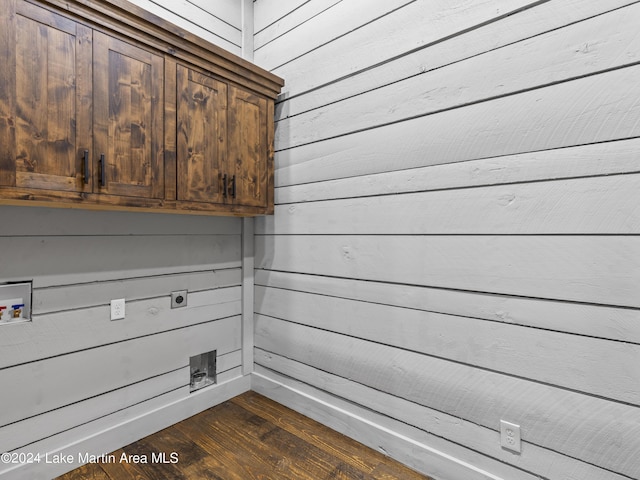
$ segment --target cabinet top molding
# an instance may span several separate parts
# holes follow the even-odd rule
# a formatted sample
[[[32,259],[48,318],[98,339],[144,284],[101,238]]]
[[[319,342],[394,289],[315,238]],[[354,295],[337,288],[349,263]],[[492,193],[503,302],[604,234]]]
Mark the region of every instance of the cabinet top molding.
[[[127,36],[176,58],[202,67],[221,77],[254,90],[270,98],[276,98],[284,84],[283,79],[169,22],[125,0],[24,0],[34,4],[49,5],[74,16],[82,23],[91,22],[91,26],[105,29],[111,33],[116,33]]]

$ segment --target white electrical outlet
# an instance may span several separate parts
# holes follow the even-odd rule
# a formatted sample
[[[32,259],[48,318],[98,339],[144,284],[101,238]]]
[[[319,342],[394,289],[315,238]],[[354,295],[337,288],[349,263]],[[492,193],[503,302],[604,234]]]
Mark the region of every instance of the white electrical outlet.
[[[521,439],[520,426],[512,423],[501,420],[500,423],[500,430],[501,446],[506,449],[519,453],[521,452]]]
[[[111,301],[110,305],[111,307],[111,320],[117,320],[125,318],[125,299],[115,299]]]

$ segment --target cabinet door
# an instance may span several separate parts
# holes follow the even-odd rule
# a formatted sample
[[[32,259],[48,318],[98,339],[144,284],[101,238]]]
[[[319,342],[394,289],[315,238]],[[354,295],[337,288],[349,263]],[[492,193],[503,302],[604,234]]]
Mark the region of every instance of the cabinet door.
[[[268,111],[267,99],[236,87],[230,86],[228,119],[229,137],[229,168],[231,175],[235,175],[235,203],[240,205],[262,207],[268,207],[269,167]]]
[[[227,85],[183,66],[177,65],[177,135],[178,200],[214,203],[223,203],[228,196],[223,184],[230,182],[229,176],[225,177],[226,143]]]
[[[164,198],[163,131],[163,58],[148,51],[99,32],[94,32],[94,146],[95,178],[98,192],[124,196],[155,198]]]
[[[91,191],[91,184],[84,185],[83,152],[91,149],[91,30],[69,19],[28,3],[10,1],[4,4],[0,30],[0,47],[4,61],[0,73],[0,185],[22,188],[67,191]],[[90,182],[90,164],[86,178]]]

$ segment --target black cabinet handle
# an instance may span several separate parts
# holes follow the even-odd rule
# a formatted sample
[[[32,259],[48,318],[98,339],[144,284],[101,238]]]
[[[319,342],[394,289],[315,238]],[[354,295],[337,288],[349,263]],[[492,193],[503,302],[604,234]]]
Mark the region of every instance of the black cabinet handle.
[[[236,198],[236,175],[233,175],[232,179],[231,192],[231,196],[232,198]]]
[[[100,158],[100,185],[103,187],[107,186],[106,185],[106,166],[105,155],[101,153]]]
[[[226,198],[228,194],[228,178],[227,174],[224,174],[223,177],[223,197]]]
[[[84,180],[84,184],[88,184],[89,182],[89,150],[84,150],[83,155],[83,160],[84,164],[83,166],[84,172],[83,170]]]

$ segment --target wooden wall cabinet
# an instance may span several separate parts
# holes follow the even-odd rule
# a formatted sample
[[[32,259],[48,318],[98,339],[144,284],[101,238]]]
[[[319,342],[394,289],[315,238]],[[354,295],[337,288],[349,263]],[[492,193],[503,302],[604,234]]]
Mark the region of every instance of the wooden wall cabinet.
[[[284,82],[279,78],[152,15],[123,0],[98,0],[88,5],[79,0],[8,0],[0,16],[0,59],[5,67],[0,70],[0,203],[10,204],[228,215],[256,215],[273,213],[273,103]]]
[[[229,171],[233,176],[233,197],[235,202],[245,206],[266,208],[268,204],[273,205],[273,198],[269,199],[269,186],[273,184],[273,166],[268,164],[269,154],[269,121],[273,122],[273,109],[264,98],[242,89],[231,86],[229,97],[229,143],[228,147],[229,163]]]
[[[61,192],[61,197],[67,192],[84,192],[82,152],[91,148],[91,113],[92,91],[91,64],[92,52],[91,29],[79,23],[28,3],[11,1],[9,10],[4,10],[0,27],[2,66],[0,70],[0,186],[21,189],[24,193],[31,189],[47,189]]]
[[[227,150],[227,84],[193,70],[183,65],[177,65],[177,89],[178,93],[177,120],[177,129],[178,135],[177,150],[178,200],[183,201],[223,204],[228,194],[228,170],[226,166]]]
[[[159,199],[164,198],[164,161],[160,154],[163,149],[163,109],[162,98],[164,85],[163,78],[164,72],[163,57],[147,50],[96,31],[94,35],[93,63],[94,111],[93,133],[94,137],[93,159],[98,161],[98,192],[102,194]]]

